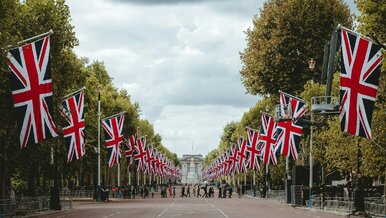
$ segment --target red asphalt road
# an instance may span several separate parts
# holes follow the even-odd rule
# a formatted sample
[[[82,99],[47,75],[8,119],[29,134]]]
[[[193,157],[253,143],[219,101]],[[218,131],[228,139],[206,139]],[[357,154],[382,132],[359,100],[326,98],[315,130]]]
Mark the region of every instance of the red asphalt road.
[[[243,198],[222,199],[214,198],[209,199],[203,198],[185,198],[163,199],[158,197],[152,199],[116,200],[108,203],[84,202],[73,202],[73,209],[63,212],[41,216],[42,217],[50,217],[65,218],[72,217],[77,218],[81,217],[94,218],[118,218],[123,217],[146,218],[163,218],[178,217],[201,218],[205,217],[216,218],[237,218],[256,217],[273,218],[277,217],[282,218],[297,218],[306,217],[325,218],[342,217],[342,216],[334,214],[311,210],[303,208],[293,208],[285,204],[280,203],[274,200]]]

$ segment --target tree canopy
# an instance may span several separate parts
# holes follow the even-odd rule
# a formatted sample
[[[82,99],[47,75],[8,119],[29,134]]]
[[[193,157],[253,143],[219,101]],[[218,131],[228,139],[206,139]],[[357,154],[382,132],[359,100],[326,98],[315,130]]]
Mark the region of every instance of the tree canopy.
[[[253,28],[246,31],[246,36],[247,46],[240,55],[243,66],[240,72],[243,84],[249,93],[265,95],[272,94],[276,94],[280,89],[289,93],[298,94],[303,90],[303,86],[308,80],[313,79],[317,82],[320,78],[321,65],[317,65],[316,69],[312,71],[308,69],[308,61],[312,58],[318,63],[322,63],[324,47],[325,43],[329,40],[332,32],[339,24],[349,27],[351,26],[350,12],[347,5],[341,0],[333,0],[329,1],[319,0],[269,0],[264,5],[259,14],[254,16],[253,23]]]

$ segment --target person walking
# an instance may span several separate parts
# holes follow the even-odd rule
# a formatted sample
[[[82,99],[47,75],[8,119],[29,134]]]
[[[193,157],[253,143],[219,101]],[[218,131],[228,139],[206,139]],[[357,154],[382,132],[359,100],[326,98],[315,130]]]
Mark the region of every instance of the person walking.
[[[173,187],[173,198],[175,198],[176,191],[176,187],[174,185]]]
[[[134,186],[133,186],[131,191],[132,193],[132,198],[135,199],[136,194],[136,190]]]
[[[172,195],[172,188],[170,184],[168,188],[169,194],[169,198],[170,198],[174,197]]]
[[[183,184],[181,187],[181,197],[183,198],[185,194],[185,188]]]
[[[194,185],[193,188],[193,194],[195,198],[196,196],[196,185]]]
[[[241,198],[241,190],[240,185],[237,185],[237,189],[238,197]]]
[[[208,189],[206,184],[204,187],[204,193],[202,197],[203,197],[207,198],[208,196]]]
[[[200,186],[198,184],[197,189],[197,198],[200,197],[201,197],[200,190]]]
[[[187,188],[187,197],[190,197],[190,185],[188,185]]]

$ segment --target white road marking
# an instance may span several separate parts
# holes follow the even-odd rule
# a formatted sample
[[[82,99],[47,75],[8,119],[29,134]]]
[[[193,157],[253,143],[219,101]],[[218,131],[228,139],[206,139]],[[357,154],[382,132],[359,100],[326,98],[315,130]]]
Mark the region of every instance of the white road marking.
[[[111,217],[115,215],[120,214],[120,212],[116,212],[114,213],[104,217],[105,218]]]
[[[168,208],[166,208],[156,217],[161,217],[168,209],[169,208],[172,207],[174,204],[176,200],[174,200],[168,207]]]
[[[223,214],[224,217],[229,218],[229,216],[226,216],[228,215],[224,213],[221,209],[217,208],[211,203],[206,199],[205,199],[208,203],[210,205],[214,208],[218,209],[216,210],[218,211],[222,214]]]

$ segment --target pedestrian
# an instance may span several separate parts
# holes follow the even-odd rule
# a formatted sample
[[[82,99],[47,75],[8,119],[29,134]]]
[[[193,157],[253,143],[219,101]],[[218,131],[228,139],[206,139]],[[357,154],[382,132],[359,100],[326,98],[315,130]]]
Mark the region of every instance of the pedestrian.
[[[169,198],[172,198],[172,188],[170,184],[168,189],[169,193]]]
[[[136,194],[136,190],[134,186],[133,185],[131,192],[132,190],[132,198],[135,199]]]
[[[173,198],[175,198],[176,191],[176,187],[174,185],[173,187]]]
[[[187,188],[187,197],[190,197],[190,185],[188,185]]]
[[[219,189],[218,198],[221,198],[222,196],[222,187],[220,184]]]
[[[193,194],[195,198],[196,196],[196,185],[194,185],[193,188]]]
[[[198,184],[197,189],[197,198],[200,197],[201,197],[200,190],[200,186]]]
[[[204,193],[202,197],[203,197],[207,198],[208,196],[208,189],[206,184],[203,188],[204,189]]]
[[[151,198],[155,197],[154,196],[154,189],[155,188],[151,187]]]
[[[238,197],[241,198],[241,190],[240,185],[237,185],[237,189]]]
[[[181,188],[181,197],[187,196],[185,194],[185,187],[184,184]]]

